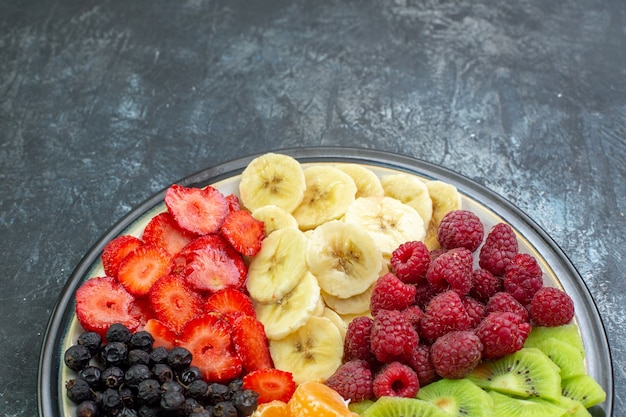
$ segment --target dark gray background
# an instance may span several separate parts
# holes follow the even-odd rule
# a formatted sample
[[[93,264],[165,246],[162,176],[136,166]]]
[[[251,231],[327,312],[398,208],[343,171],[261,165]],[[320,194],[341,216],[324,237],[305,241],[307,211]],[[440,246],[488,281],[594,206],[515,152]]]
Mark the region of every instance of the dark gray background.
[[[285,147],[338,145],[379,149],[415,157],[447,167],[493,189],[527,213],[563,248],[589,287],[606,326],[614,358],[616,394],[615,415],[624,415],[626,333],[624,248],[626,176],[626,4],[623,0],[277,1],[103,1],[81,0],[35,1],[6,0],[0,3],[0,288],[0,416],[35,416],[38,356],[48,320],[63,285],[84,254],[111,225],[153,193],[198,170],[236,158]]]

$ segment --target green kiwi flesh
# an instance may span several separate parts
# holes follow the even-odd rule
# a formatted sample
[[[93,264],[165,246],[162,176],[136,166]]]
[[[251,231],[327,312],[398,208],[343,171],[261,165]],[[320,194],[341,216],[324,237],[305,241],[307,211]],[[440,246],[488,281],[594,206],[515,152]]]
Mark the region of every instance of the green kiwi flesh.
[[[567,410],[567,417],[592,417],[592,414],[579,402],[563,395],[559,401],[558,401],[557,405]]]
[[[492,391],[488,394],[492,397],[494,405],[493,415],[500,417],[562,417],[567,416],[567,410],[555,404],[545,400],[535,398],[533,399],[524,399],[512,397]]]
[[[348,405],[349,409],[353,412],[359,415],[363,415],[364,412],[375,403],[374,402],[373,400],[361,400],[363,401],[354,402],[350,402]]]
[[[431,403],[417,399],[412,398],[392,397],[380,397],[375,403],[365,410],[361,417],[449,417],[451,416],[435,405]]]
[[[492,416],[493,403],[491,398],[487,392],[469,380],[467,379],[442,379],[420,388],[417,398],[433,403],[451,415],[461,417],[465,416],[480,417]]]
[[[574,323],[570,323],[565,325],[553,327],[533,326],[532,330],[526,340],[524,347],[537,347],[538,344],[549,338],[555,338],[563,342],[571,345],[578,350],[583,358],[585,357],[585,351],[581,335],[580,334],[578,326]]]
[[[589,375],[580,375],[565,379],[562,382],[562,395],[580,402],[585,408],[589,408],[606,400],[606,393],[602,387]]]
[[[536,348],[524,348],[514,353],[493,361],[485,361],[478,366],[466,377],[480,387],[489,390],[493,390],[506,394],[515,395],[521,397],[537,397],[557,401],[561,396],[561,381],[559,368],[543,352]]]
[[[537,344],[537,348],[544,352],[561,370],[560,374],[562,379],[569,378],[575,376],[587,374],[583,356],[581,356],[579,351],[573,346],[553,337],[550,337]]]

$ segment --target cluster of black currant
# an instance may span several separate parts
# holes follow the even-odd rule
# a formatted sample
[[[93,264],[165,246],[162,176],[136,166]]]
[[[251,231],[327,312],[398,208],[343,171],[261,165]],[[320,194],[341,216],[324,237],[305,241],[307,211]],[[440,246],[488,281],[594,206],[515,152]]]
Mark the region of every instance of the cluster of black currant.
[[[100,334],[93,332],[85,332],[79,335],[77,342],[64,352],[64,363],[78,375],[65,383],[67,397],[76,405],[76,417],[160,417],[164,416],[181,417],[247,417],[257,408],[258,393],[242,387],[241,379],[232,380],[227,384],[205,382],[198,368],[191,365],[192,355],[187,349],[180,347],[169,349],[162,347],[153,347],[154,340],[151,334],[145,331],[132,332],[122,324],[114,324],[107,330],[105,344]]]

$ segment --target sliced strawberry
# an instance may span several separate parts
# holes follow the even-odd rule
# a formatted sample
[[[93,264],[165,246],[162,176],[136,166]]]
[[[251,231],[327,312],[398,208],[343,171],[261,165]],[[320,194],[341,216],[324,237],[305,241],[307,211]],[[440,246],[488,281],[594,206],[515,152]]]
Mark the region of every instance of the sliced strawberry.
[[[251,389],[259,394],[258,401],[259,404],[277,400],[288,402],[295,390],[296,386],[291,373],[276,369],[262,369],[250,373],[244,376],[243,381],[243,387],[247,389]]]
[[[192,365],[196,366],[202,371],[204,379],[208,382],[224,382],[229,381],[239,376],[242,370],[242,362],[234,351],[231,338],[232,327],[229,322],[217,313],[207,313],[189,321],[177,339],[177,343],[187,348],[193,355]]]
[[[154,283],[160,278],[168,273],[171,257],[164,249],[157,246],[144,244],[127,255],[120,264],[118,271],[118,281],[132,294],[136,296],[142,296],[147,294]]]
[[[225,239],[218,235],[208,235],[203,237],[204,246],[199,246],[187,252],[185,259],[186,263],[185,273],[187,280],[191,286],[199,290],[204,291],[216,292],[226,288],[234,288],[239,289],[243,288],[247,272],[247,268],[242,257]]]
[[[210,186],[203,188],[190,188],[175,184],[167,189],[164,200],[169,211],[177,223],[183,228],[197,234],[203,234],[216,233],[223,222],[228,212],[228,202],[222,193],[218,190]]]
[[[273,368],[273,362],[270,354],[268,341],[263,324],[254,317],[246,315],[242,315],[234,321],[232,336],[236,351],[241,359],[243,364],[244,371],[248,373],[262,369]]]
[[[256,255],[261,250],[261,243],[264,237],[264,223],[254,218],[248,210],[238,210],[229,213],[226,217],[220,229],[221,233],[236,250],[243,255],[250,256]]]
[[[125,289],[121,284],[111,277],[95,277],[88,280],[78,288],[75,295],[76,303],[76,315],[79,322],[85,331],[93,331],[98,333],[104,337],[109,326],[115,323],[121,323],[127,327],[132,331],[136,330],[140,324],[140,320],[135,315],[133,311],[135,307],[135,298],[129,293]]]
[[[229,205],[229,212],[240,210],[242,206],[240,200],[238,196],[234,194],[230,194],[225,196],[226,199]]]
[[[175,333],[171,331],[168,327],[158,320],[156,319],[149,319],[144,325],[143,329],[151,334],[154,339],[153,347],[164,347],[171,350],[175,345]]]
[[[190,288],[183,276],[171,275],[166,275],[155,282],[149,293],[150,304],[155,314],[156,318],[169,328],[175,333],[179,333],[187,323],[191,319],[202,313],[203,298],[199,293]]]
[[[143,245],[143,241],[138,238],[130,235],[121,235],[110,241],[104,248],[101,258],[105,274],[112,277],[116,278],[120,263],[132,251]]]
[[[165,212],[155,215],[146,226],[143,232],[142,239],[144,243],[162,247],[172,256],[176,255],[181,249],[197,236],[197,235],[180,227],[169,212]]]
[[[218,312],[226,316],[232,324],[238,316],[244,315],[256,317],[256,313],[252,301],[249,296],[242,291],[234,288],[226,288],[208,296],[204,304],[204,310]]]

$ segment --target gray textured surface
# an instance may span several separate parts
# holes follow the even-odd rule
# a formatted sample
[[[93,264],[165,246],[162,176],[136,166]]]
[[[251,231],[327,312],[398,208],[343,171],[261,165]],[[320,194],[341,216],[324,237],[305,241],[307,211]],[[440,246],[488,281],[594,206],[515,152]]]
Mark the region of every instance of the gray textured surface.
[[[4,1],[0,5],[0,302],[0,358],[0,416],[35,416],[37,361],[45,327],[63,285],[85,252],[114,222],[157,190],[203,168],[246,155],[285,147],[341,145],[380,149],[420,158],[457,171],[501,194],[536,220],[564,250],[589,286],[606,326],[615,362],[616,416],[625,414],[626,286],[624,269],[626,170],[626,3],[620,0],[422,1],[180,1]]]

